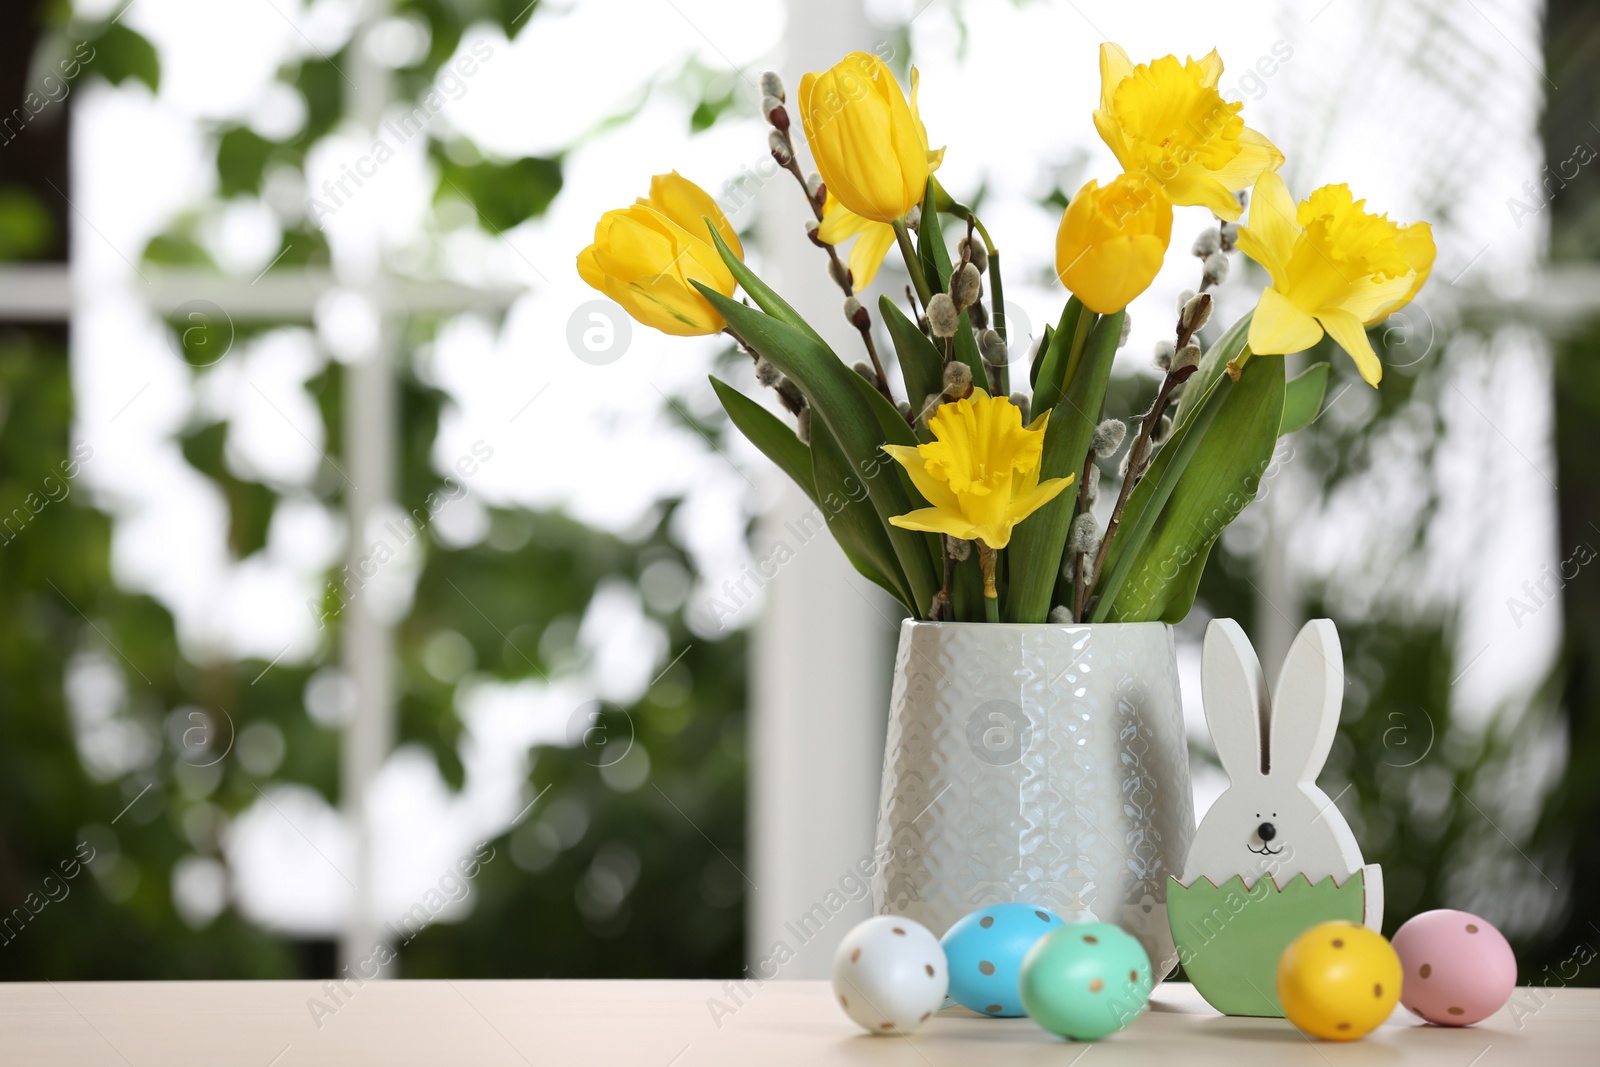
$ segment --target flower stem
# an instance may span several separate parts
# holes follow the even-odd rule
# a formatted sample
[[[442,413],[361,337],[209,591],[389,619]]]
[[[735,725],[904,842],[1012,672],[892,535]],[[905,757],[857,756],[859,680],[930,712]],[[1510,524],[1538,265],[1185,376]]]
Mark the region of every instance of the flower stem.
[[[989,284],[992,308],[991,319],[993,327],[1003,342],[1009,343],[1006,327],[1003,293],[999,263],[999,253],[990,247],[989,252]],[[1009,392],[1009,350],[1008,363],[995,367],[999,393],[1004,394]],[[988,244],[986,233],[984,241]],[[971,220],[976,223],[975,217]]]
[[[891,223],[902,255],[921,303],[925,309],[933,296],[916,251],[912,246],[906,221],[902,218]]]
[[[980,539],[975,541],[983,576],[984,586],[983,590],[986,622],[999,623],[998,598],[995,575],[996,565],[996,552]]]
[[[1226,365],[1225,371],[1231,380],[1238,381],[1244,365],[1252,355],[1251,349],[1247,346],[1241,350],[1240,354]]]
[[[1087,339],[1092,327],[1099,317],[1085,306],[1078,317],[1068,355],[1067,365],[1061,379],[1061,390],[1064,395],[1067,386],[1071,383],[1080,363]]]

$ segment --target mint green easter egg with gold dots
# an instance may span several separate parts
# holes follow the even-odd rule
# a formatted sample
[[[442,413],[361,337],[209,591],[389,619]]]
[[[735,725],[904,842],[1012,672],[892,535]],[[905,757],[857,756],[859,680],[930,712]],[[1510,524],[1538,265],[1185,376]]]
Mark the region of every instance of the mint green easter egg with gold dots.
[[[1028,1015],[1048,1031],[1077,1040],[1096,1040],[1124,1028],[1146,1007],[1153,985],[1150,961],[1139,941],[1112,923],[1076,923],[1059,927],[1035,944],[1022,963],[1019,985],[1020,1000]]]

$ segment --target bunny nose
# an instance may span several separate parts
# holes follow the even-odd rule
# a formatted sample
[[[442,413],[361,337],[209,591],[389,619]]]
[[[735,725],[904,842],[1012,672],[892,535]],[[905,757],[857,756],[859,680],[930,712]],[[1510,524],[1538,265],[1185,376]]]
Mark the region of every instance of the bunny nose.
[[[1263,822],[1258,827],[1257,832],[1260,839],[1264,842],[1269,842],[1275,838],[1276,834],[1276,830],[1273,824],[1269,822]]]

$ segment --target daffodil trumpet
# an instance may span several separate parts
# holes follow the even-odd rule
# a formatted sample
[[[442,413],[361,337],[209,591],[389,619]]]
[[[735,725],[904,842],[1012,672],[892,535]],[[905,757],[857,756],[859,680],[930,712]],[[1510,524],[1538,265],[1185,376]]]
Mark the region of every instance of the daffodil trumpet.
[[[886,444],[881,449],[899,463],[929,506],[890,518],[891,525],[978,541],[993,550],[1006,548],[1015,526],[1071,484],[1071,476],[1040,481],[1040,460],[1050,412],[1043,413],[1029,425],[1023,426],[1020,409],[1007,397],[992,396],[976,386],[966,398],[941,405],[927,423],[935,441],[914,447]]]
[[[1093,115],[1095,127],[1126,173],[1137,174],[1162,190],[1173,205],[1203,205],[1225,221],[1237,220],[1242,209],[1235,194],[1249,188],[1264,173],[1278,170],[1285,158],[1267,138],[1245,125],[1240,113],[1244,103],[1225,101],[1217,87],[1225,65],[1215,49],[1199,60],[1169,56],[1136,66],[1121,47],[1107,41],[1100,47],[1101,103]]]
[[[1063,206],[1052,251],[1066,307],[1038,341],[1014,394],[1008,367],[1027,341],[1008,334],[1000,258],[989,229],[937,179],[944,149],[931,147],[918,102],[921,78],[911,69],[907,93],[882,57],[854,52],[826,70],[805,74],[792,104],[775,72],[760,77],[770,154],[795,177],[808,201],[810,239],[827,250],[829,272],[872,361],[849,366],[816,328],[746,266],[735,228],[708,193],[674,173],[658,175],[637,203],[604,213],[576,262],[580,276],[640,322],[677,336],[729,335],[752,356],[757,383],[777,393],[776,405],[718,381],[715,391],[732,424],[807,494],[854,566],[923,620],[1030,623],[1179,622],[1189,610],[1216,537],[1254,496],[1280,437],[1314,423],[1329,373],[1325,362],[1290,380],[1275,355],[1303,350],[1330,335],[1372,385],[1383,368],[1366,330],[1414,300],[1436,256],[1428,224],[1391,222],[1342,185],[1324,186],[1297,202],[1278,172],[1285,159],[1267,136],[1245,125],[1244,104],[1222,98],[1220,55],[1135,61],[1110,42],[1100,49],[1100,98],[1084,104],[1118,168],[1090,176]],[[1161,385],[1131,427],[1110,373],[1127,341],[1130,306],[1144,301],[1170,250],[1175,207],[1204,206],[1225,223],[1202,230],[1188,250],[1202,262],[1199,292],[1180,297],[1177,326],[1154,346]],[[1261,264],[1270,280],[1253,309],[1217,337],[1202,333],[1215,308],[1208,291],[1226,278],[1235,249]],[[915,294],[909,314],[882,295],[876,324],[860,294],[880,281],[890,248],[898,248]],[[896,398],[872,337],[880,322],[894,346],[902,397]],[[946,244],[940,218],[966,222],[965,239]],[[1102,481],[1117,480],[1113,507],[1095,510]],[[808,174],[799,157],[809,148],[817,170]]]

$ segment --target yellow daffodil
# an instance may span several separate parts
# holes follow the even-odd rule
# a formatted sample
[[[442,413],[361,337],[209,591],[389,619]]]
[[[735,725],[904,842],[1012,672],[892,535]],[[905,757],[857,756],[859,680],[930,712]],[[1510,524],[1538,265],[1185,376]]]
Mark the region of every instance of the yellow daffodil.
[[[837,245],[855,237],[849,251],[847,264],[851,273],[853,288],[858,291],[863,290],[871,283],[897,238],[893,228],[889,223],[876,222],[856,214],[839,202],[830,189],[828,193],[823,218],[818,230],[818,238],[829,245]]]
[[[1251,323],[1248,343],[1253,354],[1262,355],[1296,352],[1313,346],[1327,332],[1353,358],[1364,380],[1376,387],[1383,368],[1364,330],[1409,303],[1429,276],[1436,253],[1430,227],[1426,222],[1403,226],[1364,210],[1365,201],[1355,201],[1347,185],[1326,185],[1296,206],[1280,176],[1267,172],[1256,184],[1247,225],[1240,228],[1236,245],[1265,268],[1273,282],[1263,293]]]
[[[1173,209],[1160,187],[1138,175],[1125,173],[1102,188],[1094,179],[1084,185],[1066,208],[1056,238],[1056,271],[1063,284],[1089,308],[1103,315],[1121,310],[1148,287],[1160,269],[1170,238]]]
[[[909,105],[889,67],[875,55],[856,51],[827,71],[803,74],[798,98],[805,135],[825,185],[842,206],[867,221],[889,224],[905,216],[923,197],[928,176],[944,151],[929,152],[926,132],[915,107],[917,75],[912,73],[913,96]]]
[[[725,243],[742,260],[742,245],[720,208],[704,190],[674,172],[652,177],[649,194],[629,207],[605,212],[597,225],[593,244],[579,254],[576,267],[585,282],[618,302],[635,320],[673,335],[698,335],[720,333],[726,323],[690,282],[697,281],[731,297],[737,284],[712,243],[706,223],[708,218]]]
[[[1226,102],[1216,88],[1224,65],[1214,50],[1198,62],[1191,57],[1180,63],[1174,55],[1136,66],[1119,46],[1107,42],[1101,46],[1100,59],[1102,82],[1100,107],[1093,113],[1096,128],[1125,171],[1145,174],[1164,188],[1171,203],[1181,206],[1202,205],[1229,222],[1238,218],[1242,210],[1234,194],[1251,186],[1263,172],[1277,170],[1285,158],[1263,135],[1246,127],[1238,114],[1243,104]]]
[[[1060,493],[1073,481],[1071,476],[1040,481],[1041,454],[1049,411],[1024,428],[1019,409],[1003,396],[992,397],[976,387],[968,398],[941,405],[928,422],[936,441],[914,447],[887,445],[881,447],[905,468],[916,488],[931,506],[889,519],[892,524],[907,529],[946,534],[966,540],[978,539],[991,550],[1007,546],[1013,527]]]

